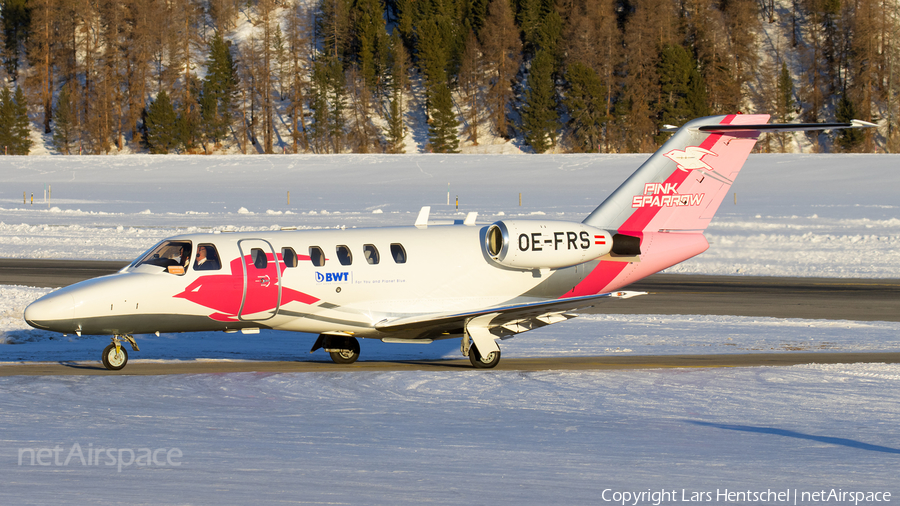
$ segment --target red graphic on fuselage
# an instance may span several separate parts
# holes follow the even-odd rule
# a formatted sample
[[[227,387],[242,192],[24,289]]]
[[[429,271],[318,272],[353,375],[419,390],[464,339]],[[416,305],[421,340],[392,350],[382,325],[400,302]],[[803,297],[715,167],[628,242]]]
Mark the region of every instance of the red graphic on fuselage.
[[[251,315],[275,310],[278,305],[278,288],[279,270],[282,275],[287,267],[279,254],[276,262],[272,253],[266,255],[268,264],[262,269],[255,269],[250,255],[230,261],[230,274],[218,274],[201,276],[187,286],[184,291],[173,296],[185,299],[215,311],[208,316],[214,320],[227,322],[238,320],[239,315]],[[281,286],[281,305],[296,301],[306,304],[313,304],[319,300],[313,296]],[[244,293],[244,278],[242,261],[247,264],[248,270],[247,291],[243,309],[241,304]]]
[[[718,156],[717,154],[707,149],[695,146],[689,146],[682,150],[671,150],[663,155],[676,163],[677,169],[687,172],[694,170],[698,170],[715,171],[712,167],[702,160],[704,155]]]

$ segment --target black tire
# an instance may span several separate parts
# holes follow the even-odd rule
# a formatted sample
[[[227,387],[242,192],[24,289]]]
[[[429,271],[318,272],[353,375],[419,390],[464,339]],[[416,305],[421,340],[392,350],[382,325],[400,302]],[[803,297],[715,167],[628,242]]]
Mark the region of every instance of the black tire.
[[[487,360],[483,360],[481,355],[473,344],[469,349],[469,359],[474,368],[487,369],[494,368],[499,363],[501,354],[500,351],[492,352],[488,355]]]
[[[341,351],[336,351],[330,352],[331,359],[338,364],[352,364],[358,360],[360,353],[360,348],[358,340],[353,337],[346,337],[344,342]],[[337,337],[332,342],[340,341],[343,338]]]
[[[120,346],[119,350],[120,352],[120,356],[116,357],[116,346],[113,344],[109,344],[103,351],[101,358],[102,363],[106,369],[116,371],[124,368],[128,360],[128,354],[125,348]]]

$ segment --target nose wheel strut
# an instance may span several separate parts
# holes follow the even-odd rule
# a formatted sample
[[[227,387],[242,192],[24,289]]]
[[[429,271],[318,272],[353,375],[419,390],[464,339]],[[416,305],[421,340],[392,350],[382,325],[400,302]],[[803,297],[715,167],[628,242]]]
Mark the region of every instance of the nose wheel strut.
[[[110,344],[102,351],[101,360],[105,368],[109,370],[120,370],[124,368],[128,361],[128,354],[126,350],[122,345],[123,340],[128,342],[134,351],[140,351],[133,336],[127,335],[114,335],[112,338],[112,344]]]

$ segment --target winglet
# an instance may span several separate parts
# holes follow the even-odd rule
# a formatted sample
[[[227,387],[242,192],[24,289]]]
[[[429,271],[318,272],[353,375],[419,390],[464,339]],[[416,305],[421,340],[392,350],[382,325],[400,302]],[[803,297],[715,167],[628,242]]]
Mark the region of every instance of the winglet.
[[[852,126],[849,128],[868,128],[877,127],[878,125],[874,123],[856,119],[852,119],[851,122]]]
[[[430,213],[430,206],[423,206],[421,209],[415,222],[415,226],[423,228],[427,227]]]
[[[617,291],[615,292],[611,292],[609,296],[616,298],[626,299],[634,297],[648,294],[648,292],[638,291]]]

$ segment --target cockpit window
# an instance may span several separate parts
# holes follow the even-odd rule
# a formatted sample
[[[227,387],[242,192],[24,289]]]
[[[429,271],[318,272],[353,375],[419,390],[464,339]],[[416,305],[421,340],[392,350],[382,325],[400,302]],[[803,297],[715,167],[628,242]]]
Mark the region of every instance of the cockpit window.
[[[221,265],[220,258],[217,252],[216,247],[212,244],[200,244],[197,248],[197,254],[192,268],[197,271],[206,270],[221,270]]]
[[[192,245],[190,241],[163,241],[153,248],[147,253],[137,262],[133,264],[134,268],[144,265],[151,265],[165,268],[167,272],[180,275],[184,274],[184,268],[190,261],[192,250]]]

